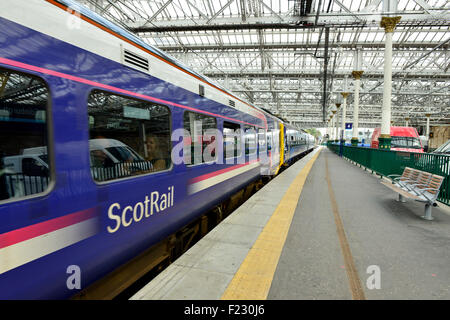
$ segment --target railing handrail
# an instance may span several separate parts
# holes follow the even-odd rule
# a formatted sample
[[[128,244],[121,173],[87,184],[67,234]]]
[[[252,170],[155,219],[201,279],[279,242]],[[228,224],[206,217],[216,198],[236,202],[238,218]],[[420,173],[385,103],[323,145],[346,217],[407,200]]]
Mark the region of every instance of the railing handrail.
[[[450,206],[450,155],[446,155],[429,153],[422,153],[407,151],[400,151],[386,150],[364,147],[343,145],[343,157],[353,161],[383,176],[387,176],[391,174],[402,174],[403,170],[406,166],[416,169],[443,176],[445,179],[441,186],[441,192],[437,200]],[[330,142],[326,144],[330,150],[338,154],[341,147],[339,143]]]

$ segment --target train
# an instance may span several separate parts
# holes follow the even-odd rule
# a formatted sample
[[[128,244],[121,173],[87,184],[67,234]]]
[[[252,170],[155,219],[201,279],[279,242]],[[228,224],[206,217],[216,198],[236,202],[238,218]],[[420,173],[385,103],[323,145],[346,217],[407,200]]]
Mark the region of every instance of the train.
[[[146,256],[147,248],[165,248],[171,244],[171,236],[254,181],[277,175],[280,169],[314,148],[314,137],[264,110],[243,100],[218,84],[185,66],[175,59],[72,0],[10,0],[0,2],[0,299],[66,299],[79,297],[137,257],[160,259],[161,255]]]

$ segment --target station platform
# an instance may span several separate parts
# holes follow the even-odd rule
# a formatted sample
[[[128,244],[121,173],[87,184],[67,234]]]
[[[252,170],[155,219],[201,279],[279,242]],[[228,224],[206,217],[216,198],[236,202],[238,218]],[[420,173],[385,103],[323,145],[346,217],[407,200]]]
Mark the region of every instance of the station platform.
[[[444,205],[433,208],[433,221],[422,220],[424,205],[415,201],[397,202],[397,196],[380,183],[380,177],[356,166],[324,148],[319,147],[287,169],[260,190],[189,250],[132,297],[131,300],[255,300],[340,299],[344,300],[381,299],[450,299],[450,209]]]

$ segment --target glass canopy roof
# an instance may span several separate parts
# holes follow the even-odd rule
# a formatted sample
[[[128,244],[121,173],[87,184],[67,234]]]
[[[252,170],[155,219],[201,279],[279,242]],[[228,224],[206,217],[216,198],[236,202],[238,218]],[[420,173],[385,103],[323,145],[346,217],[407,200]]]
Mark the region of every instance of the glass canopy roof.
[[[82,4],[109,20],[132,32],[145,42],[164,51],[199,73],[209,77],[241,98],[258,106],[266,108],[303,128],[324,126],[324,115],[332,108],[343,91],[353,92],[353,79],[350,73],[355,69],[354,60],[356,50],[362,51],[362,69],[364,73],[361,81],[359,118],[361,127],[374,127],[380,125],[384,74],[384,52],[385,30],[380,26],[381,16],[402,16],[393,34],[393,69],[392,118],[395,125],[403,125],[408,117],[411,125],[422,125],[426,122],[425,113],[431,113],[431,124],[450,124],[450,31],[450,0],[444,0],[364,0],[139,0],[77,0]],[[349,95],[347,117],[352,117],[352,94]],[[324,70],[325,64],[327,68],[326,87],[326,99],[324,100]]]

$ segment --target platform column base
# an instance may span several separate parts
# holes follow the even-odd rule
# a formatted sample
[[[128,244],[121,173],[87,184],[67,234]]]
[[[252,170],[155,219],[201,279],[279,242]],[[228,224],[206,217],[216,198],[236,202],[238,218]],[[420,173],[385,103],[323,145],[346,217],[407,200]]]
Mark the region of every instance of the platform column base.
[[[400,202],[405,203],[406,201],[404,197],[402,196],[404,195],[398,194],[398,200],[396,201]]]
[[[339,156],[342,157],[343,155],[343,149],[345,144],[345,140],[341,139],[340,141],[339,152]]]
[[[422,216],[423,219],[431,221],[435,219],[432,216],[432,206],[431,204],[427,204],[425,205],[424,216]]]
[[[356,138],[352,138],[351,141],[351,145],[354,146],[358,146],[358,139]]]
[[[378,140],[379,140],[379,149],[386,150],[390,150],[391,148],[391,136],[387,135],[383,137],[382,135],[381,135]]]

